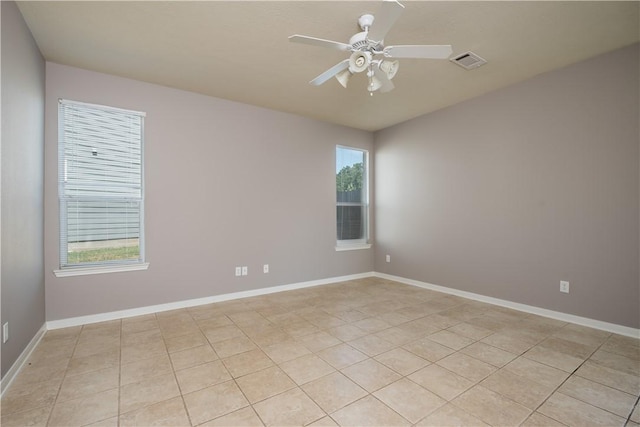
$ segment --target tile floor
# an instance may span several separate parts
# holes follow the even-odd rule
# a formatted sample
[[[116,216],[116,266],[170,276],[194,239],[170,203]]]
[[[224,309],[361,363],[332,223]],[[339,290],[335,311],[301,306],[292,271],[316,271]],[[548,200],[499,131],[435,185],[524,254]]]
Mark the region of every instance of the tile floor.
[[[375,278],[347,282],[47,332],[27,363],[3,398],[1,426],[136,426],[158,425],[181,426],[259,426],[263,425],[364,426],[429,426],[462,425],[525,426],[640,425],[640,347],[639,340]]]

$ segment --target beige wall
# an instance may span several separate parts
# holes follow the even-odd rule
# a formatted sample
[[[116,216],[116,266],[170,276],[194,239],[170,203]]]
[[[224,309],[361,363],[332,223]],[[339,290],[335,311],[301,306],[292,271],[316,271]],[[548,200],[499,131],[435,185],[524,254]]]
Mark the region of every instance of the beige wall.
[[[640,327],[639,264],[639,79],[638,44],[562,69],[375,133],[376,235],[376,271],[636,328]],[[559,292],[559,281],[570,280],[571,292],[565,295]],[[390,254],[392,263],[385,263],[384,254]]]
[[[106,312],[372,271],[374,250],[335,252],[335,145],[340,144],[372,149],[372,134],[291,115],[159,86],[54,64],[47,62],[46,99],[45,201],[45,262],[47,321]],[[51,272],[58,267],[57,135],[57,102],[59,98],[102,104],[145,112],[146,255],[151,267],[146,271],[57,278]],[[238,278],[234,276],[235,266],[249,266],[249,276]],[[263,275],[261,266],[267,262],[271,272]]]
[[[43,269],[43,180],[45,63],[14,2],[2,1],[0,5],[1,11],[1,98],[2,105],[1,144],[1,280],[1,323],[9,322],[9,340],[2,345],[1,371],[3,377],[45,322],[45,299]]]

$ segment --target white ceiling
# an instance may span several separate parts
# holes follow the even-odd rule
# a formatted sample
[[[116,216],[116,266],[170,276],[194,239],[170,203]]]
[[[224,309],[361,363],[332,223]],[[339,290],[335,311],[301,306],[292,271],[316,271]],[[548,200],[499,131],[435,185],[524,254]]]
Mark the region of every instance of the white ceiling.
[[[45,59],[54,62],[154,83],[301,115],[365,130],[377,130],[578,61],[637,42],[639,38],[639,1],[618,2],[544,1],[537,2],[497,1],[404,1],[405,11],[385,38],[385,44],[452,44],[455,55],[470,50],[487,59],[489,64],[468,72],[447,60],[402,59],[394,81],[396,89],[388,93],[369,96],[363,74],[354,76],[346,90],[334,79],[317,88],[307,83],[322,72],[347,57],[347,53],[288,42],[288,36],[296,33],[345,42],[358,31],[357,18],[365,12],[375,13],[382,3],[366,1],[228,1],[120,2],[26,1],[18,5]]]

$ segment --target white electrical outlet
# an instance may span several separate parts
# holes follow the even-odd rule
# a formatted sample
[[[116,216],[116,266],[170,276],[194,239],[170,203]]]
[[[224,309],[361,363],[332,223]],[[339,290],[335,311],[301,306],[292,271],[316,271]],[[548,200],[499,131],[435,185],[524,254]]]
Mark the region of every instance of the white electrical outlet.
[[[240,267],[235,267],[235,276],[241,276],[242,274],[242,268]]]
[[[560,281],[560,292],[565,293],[569,293],[570,285],[571,284],[567,281]]]
[[[247,276],[248,274],[248,268],[247,266],[243,266],[241,271],[242,275],[243,276]]]
[[[264,264],[263,267],[263,273],[269,273],[269,266],[268,264]]]
[[[8,321],[2,325],[2,333],[3,337],[2,338],[2,342],[5,343],[8,341],[9,337]]]
[[[389,263],[391,262],[391,258],[390,255],[387,254],[386,257],[386,262]]]

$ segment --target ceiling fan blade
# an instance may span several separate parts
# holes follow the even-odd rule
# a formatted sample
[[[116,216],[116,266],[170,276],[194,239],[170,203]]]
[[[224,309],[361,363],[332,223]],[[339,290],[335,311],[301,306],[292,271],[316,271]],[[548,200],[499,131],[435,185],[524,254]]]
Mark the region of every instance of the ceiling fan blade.
[[[314,79],[308,82],[313,85],[318,86],[322,84],[349,67],[349,61],[350,60],[346,59],[335,65],[318,76]]]
[[[289,36],[289,41],[299,43],[317,46],[344,51],[351,51],[351,45],[339,42],[317,38],[308,36],[300,35],[295,35]]]
[[[433,59],[447,59],[452,53],[452,49],[451,45],[400,45],[398,46],[388,46],[383,51],[384,56],[390,58],[410,58]]]
[[[379,80],[382,85],[379,90],[382,93],[388,92],[394,89],[394,85],[388,77],[386,73],[381,70],[380,70],[378,66],[374,66],[374,76]]]
[[[383,41],[386,35],[400,15],[405,7],[396,0],[384,0],[381,8],[375,16],[374,21],[369,30],[367,38],[374,41],[379,42]]]

